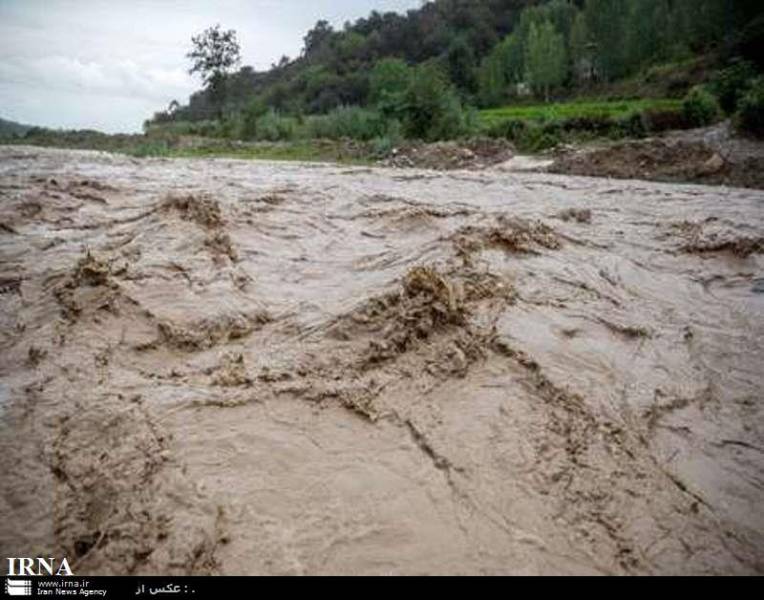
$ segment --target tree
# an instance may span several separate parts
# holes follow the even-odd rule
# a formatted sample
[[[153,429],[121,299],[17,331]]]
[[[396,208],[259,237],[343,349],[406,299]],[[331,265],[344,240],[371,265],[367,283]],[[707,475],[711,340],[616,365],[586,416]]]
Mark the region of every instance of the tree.
[[[629,17],[627,30],[628,59],[631,67],[636,68],[661,60],[667,60],[669,48],[670,8],[668,0],[642,0],[633,5]]]
[[[304,48],[303,53],[305,57],[310,58],[317,54],[328,41],[333,37],[334,30],[327,20],[319,20],[313,28],[306,35],[303,39],[304,43]]]
[[[389,58],[378,62],[374,67],[370,77],[370,90],[369,99],[384,115],[394,117],[398,116],[404,105],[404,96],[410,84],[412,75],[411,68],[403,61],[399,59]]]
[[[220,25],[206,29],[203,33],[192,37],[193,50],[186,55],[194,62],[188,74],[200,73],[205,85],[209,85],[227,73],[230,69],[238,64],[240,60],[240,48],[236,36],[235,30],[221,31]]]
[[[218,24],[191,38],[193,49],[186,55],[193,63],[189,71],[192,75],[198,73],[201,77],[213,101],[222,113],[222,105],[225,99],[225,75],[240,62],[240,49],[235,30],[221,31],[220,25]]]
[[[457,94],[448,78],[435,63],[424,63],[415,69],[405,95],[404,126],[407,137],[431,140],[451,138],[461,133],[465,125],[465,116]]]
[[[726,30],[731,30],[736,26],[735,18],[740,6],[744,6],[746,2],[742,0],[674,0],[674,7],[675,20],[674,25],[675,35],[680,38],[676,42],[686,44],[691,50],[701,51],[714,43],[724,36]]]
[[[518,34],[514,33],[509,35],[500,43],[494,49],[482,62],[478,76],[479,86],[479,100],[483,106],[496,106],[506,100],[510,85],[518,83],[524,78],[524,59],[522,43]]]
[[[545,100],[548,101],[550,90],[562,84],[565,80],[567,63],[564,39],[556,30],[552,22],[546,21],[537,26],[535,22],[531,25],[526,48],[526,75],[529,83],[536,93],[543,93]]]
[[[626,54],[627,20],[629,13],[629,0],[586,0],[584,11],[586,27],[594,44],[595,60],[599,76],[607,80],[617,79],[625,75],[628,67]]]
[[[157,119],[202,121],[219,118],[223,113],[233,122],[249,110],[249,126],[266,116],[248,106],[255,97],[276,111],[298,114],[324,113],[342,105],[367,106],[414,135],[431,139],[459,121],[471,125],[472,112],[462,109],[461,104],[476,101],[487,107],[506,103],[514,95],[526,94],[529,82],[542,100],[564,85],[576,89],[590,83],[613,81],[663,62],[674,62],[700,54],[708,54],[711,63],[726,64],[736,55],[744,55],[758,67],[764,66],[764,54],[759,51],[764,35],[762,0],[421,0],[418,7],[404,13],[372,11],[369,15],[336,29],[329,21],[319,21],[306,33],[303,51],[291,61],[284,57],[268,71],[230,68],[238,61],[238,44],[232,31],[224,32],[217,26],[194,38],[191,73],[201,74],[205,87],[191,96],[188,105],[159,113]],[[684,81],[677,68],[676,85]]]
[[[572,35],[572,31],[578,11],[575,5],[567,0],[553,0],[545,6],[548,20],[554,25],[556,30],[562,35],[567,45]]]
[[[461,90],[468,93],[474,92],[476,87],[475,74],[475,55],[471,47],[463,36],[457,36],[451,43],[448,49],[446,57],[451,81]]]
[[[491,52],[482,62],[478,74],[478,85],[479,91],[478,95],[479,103],[485,107],[495,106],[501,103],[504,99],[507,87],[507,83],[504,66],[501,55],[497,52]]]

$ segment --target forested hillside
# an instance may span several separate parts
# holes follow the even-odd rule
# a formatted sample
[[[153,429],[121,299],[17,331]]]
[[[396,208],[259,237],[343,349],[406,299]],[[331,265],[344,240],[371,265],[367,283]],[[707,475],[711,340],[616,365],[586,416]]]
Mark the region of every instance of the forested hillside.
[[[211,84],[193,95],[185,106],[174,103],[169,110],[156,114],[152,122],[211,120],[238,114],[243,122],[236,123],[244,137],[253,137],[257,122],[271,110],[283,115],[323,114],[342,106],[378,107],[388,117],[400,117],[401,104],[419,98],[425,107],[428,101],[442,105],[451,123],[458,106],[494,107],[531,95],[543,100],[579,93],[605,83],[623,80],[656,64],[681,63],[711,52],[722,63],[736,55],[761,62],[756,48],[764,30],[761,3],[757,0],[435,0],[405,14],[375,12],[337,31],[321,20],[305,35],[303,52],[296,58],[284,57],[267,72],[257,72],[247,65],[226,75],[218,91]],[[692,82],[678,80],[674,92],[677,97],[685,93]],[[412,133],[421,133],[434,124],[407,123]]]

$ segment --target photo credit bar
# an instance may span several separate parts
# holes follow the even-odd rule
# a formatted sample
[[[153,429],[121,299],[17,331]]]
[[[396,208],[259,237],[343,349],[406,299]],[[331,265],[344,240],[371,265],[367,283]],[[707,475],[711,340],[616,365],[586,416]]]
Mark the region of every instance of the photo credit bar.
[[[10,576],[5,576],[4,591],[6,596],[21,597],[91,598],[122,597],[123,593],[110,593],[109,586],[101,584],[110,578],[101,578],[101,582],[96,582],[92,578],[70,577],[38,577],[22,578]]]

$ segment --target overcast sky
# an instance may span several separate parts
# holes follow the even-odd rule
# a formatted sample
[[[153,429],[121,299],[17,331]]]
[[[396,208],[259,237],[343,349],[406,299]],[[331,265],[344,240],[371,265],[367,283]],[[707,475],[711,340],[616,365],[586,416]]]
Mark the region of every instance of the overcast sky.
[[[216,23],[236,30],[242,50],[242,62],[263,71],[283,55],[294,57],[299,54],[305,32],[323,17],[339,28],[346,21],[365,16],[372,10],[401,12],[421,5],[420,0],[0,0],[0,117],[28,124],[64,128],[92,128],[110,132],[138,132],[146,118],[176,99],[183,103],[201,84],[187,74],[188,64],[185,54],[189,49],[191,36]]]

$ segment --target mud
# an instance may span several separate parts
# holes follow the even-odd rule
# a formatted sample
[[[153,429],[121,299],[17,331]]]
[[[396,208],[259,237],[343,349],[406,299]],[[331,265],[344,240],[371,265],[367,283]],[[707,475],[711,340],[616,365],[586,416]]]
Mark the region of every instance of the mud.
[[[748,574],[764,572],[764,436],[761,405],[764,380],[763,195],[753,190],[596,179],[535,173],[410,171],[224,160],[137,160],[96,153],[0,147],[0,432],[0,549],[8,556],[68,556],[77,574]]]
[[[685,221],[669,225],[668,237],[674,235],[683,240],[680,249],[685,252],[700,254],[728,252],[735,256],[745,258],[751,255],[764,253],[764,237],[753,234],[747,234],[734,227],[719,222],[718,218],[710,217],[701,222]]]
[[[764,189],[764,142],[744,138],[734,133],[729,122],[714,126],[686,131],[670,132],[661,137],[580,148],[562,148],[548,169],[552,173],[673,182],[690,182],[711,185],[723,185]]]
[[[379,162],[380,166],[388,167],[429,169],[438,170],[458,170],[463,169],[480,170],[503,163],[511,159],[515,153],[513,145],[505,139],[476,138],[469,140],[458,142],[413,143],[393,149],[389,156]]]

